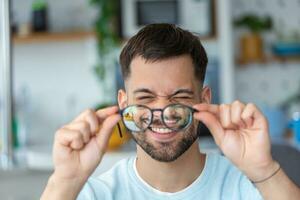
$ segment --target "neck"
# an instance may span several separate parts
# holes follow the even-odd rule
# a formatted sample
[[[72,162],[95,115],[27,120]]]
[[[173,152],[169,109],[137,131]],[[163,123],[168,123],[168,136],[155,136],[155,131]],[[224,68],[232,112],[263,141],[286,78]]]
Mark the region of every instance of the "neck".
[[[136,164],[137,170],[141,178],[145,181],[150,185],[160,191],[167,192],[176,192],[181,190],[185,188],[195,181],[199,176],[204,168],[205,160],[205,155],[200,153],[199,149],[198,140],[196,140],[192,146],[182,155],[174,161],[170,162],[160,162],[150,157],[141,147],[137,146],[137,160]]]

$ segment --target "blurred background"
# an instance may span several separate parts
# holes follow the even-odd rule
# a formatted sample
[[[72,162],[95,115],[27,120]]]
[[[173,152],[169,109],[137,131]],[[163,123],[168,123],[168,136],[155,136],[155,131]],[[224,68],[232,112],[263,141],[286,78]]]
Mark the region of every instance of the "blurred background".
[[[47,0],[1,0],[0,7],[0,137],[0,187],[1,199],[31,199],[39,197],[53,168],[51,153],[53,138],[56,130],[73,119],[79,113],[88,108],[98,109],[116,103],[117,90],[123,87],[118,61],[118,57],[122,47],[130,37],[136,33],[143,25],[158,22],[174,23],[198,35],[208,54],[209,60],[205,83],[211,87],[213,92],[213,103],[229,103],[237,99],[246,102],[256,103],[264,113],[269,121],[274,157],[279,161],[292,179],[300,184],[300,86],[300,0],[294,0],[181,0]],[[95,176],[103,172],[120,159],[134,154],[135,144],[126,133],[121,140],[115,131],[111,139],[108,152],[100,166],[96,169]],[[201,150],[205,152],[219,152],[206,128],[201,126],[199,130]],[[21,190],[16,193],[15,188]]]

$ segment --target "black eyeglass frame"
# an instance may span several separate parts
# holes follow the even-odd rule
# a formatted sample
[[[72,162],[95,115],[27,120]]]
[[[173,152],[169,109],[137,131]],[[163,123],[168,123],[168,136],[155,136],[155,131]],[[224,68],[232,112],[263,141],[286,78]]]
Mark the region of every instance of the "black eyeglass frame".
[[[160,108],[152,109],[147,106],[143,105],[137,104],[130,105],[123,109],[119,110],[119,113],[122,117],[122,119],[123,123],[128,130],[130,130],[126,125],[126,124],[123,119],[123,115],[124,111],[130,107],[136,106],[138,107],[142,107],[147,109],[150,110],[151,114],[150,122],[147,128],[141,129],[141,131],[144,131],[149,128],[153,121],[153,112],[160,111],[161,115],[162,116],[160,116],[164,125],[168,128],[175,131],[178,131],[178,129],[171,128],[165,123],[163,115],[164,111],[169,107],[174,106],[181,106],[189,109],[191,113],[193,120],[193,115],[195,112],[199,112],[197,110],[189,106],[184,104],[177,103],[175,104],[170,104],[165,107],[161,109]],[[122,137],[121,129],[118,122],[118,126],[120,137]],[[184,129],[192,122],[189,122],[183,129]]]

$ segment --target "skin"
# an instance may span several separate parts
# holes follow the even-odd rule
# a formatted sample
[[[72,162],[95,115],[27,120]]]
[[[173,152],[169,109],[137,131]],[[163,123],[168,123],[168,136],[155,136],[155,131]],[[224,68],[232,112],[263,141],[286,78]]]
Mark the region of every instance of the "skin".
[[[254,104],[246,104],[236,101],[231,104],[214,105],[210,104],[211,94],[208,88],[201,88],[199,82],[194,75],[192,59],[188,56],[184,55],[177,57],[155,62],[147,62],[141,57],[134,58],[131,64],[131,74],[125,81],[126,91],[119,91],[118,98],[120,109],[134,103],[144,104],[152,108],[162,108],[171,103],[177,102],[192,105],[199,111],[194,114],[194,124],[190,127],[194,127],[197,121],[202,121],[210,130],[216,142],[226,157],[232,161],[252,181],[262,180],[278,169],[278,163],[273,160],[270,151],[270,141],[268,131],[268,124],[266,119]],[[57,131],[53,149],[55,170],[49,180],[41,199],[65,199],[75,199],[90,175],[100,163],[105,150],[113,127],[121,118],[117,113],[118,107],[110,107],[97,111],[87,110],[74,120]],[[151,157],[144,149],[137,145],[137,169],[139,174],[147,183],[161,191],[170,192],[180,191],[192,183],[201,173],[205,164],[205,155],[201,154],[198,147],[197,139],[184,153],[174,160],[166,162],[161,162]],[[271,178],[261,183],[256,184],[264,199],[293,200],[300,199],[300,190],[286,175],[282,169]],[[150,130],[146,130],[144,138],[134,137],[138,141],[142,139],[153,146],[159,152],[164,148],[168,148],[167,154],[173,155],[184,135],[179,133],[167,141],[167,145],[163,145],[164,141],[160,141],[152,137]],[[179,88],[188,89],[192,94],[181,93],[179,97],[171,96]],[[149,91],[154,98],[140,100],[137,96],[149,96]],[[138,88],[146,88],[148,92],[140,93],[134,93]],[[194,132],[190,131],[186,133],[192,136]]]

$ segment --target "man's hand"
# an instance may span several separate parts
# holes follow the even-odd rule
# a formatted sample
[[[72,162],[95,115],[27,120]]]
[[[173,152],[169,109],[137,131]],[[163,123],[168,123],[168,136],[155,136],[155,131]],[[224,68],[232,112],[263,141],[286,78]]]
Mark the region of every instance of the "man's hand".
[[[77,195],[81,188],[99,164],[106,149],[113,127],[117,124],[120,119],[120,115],[117,113],[118,109],[117,106],[114,106],[96,111],[88,110],[82,113],[72,122],[64,126],[56,132],[53,150],[54,168],[54,172],[49,181],[45,191],[41,199],[65,199],[67,198],[74,199]]]
[[[253,104],[244,104],[238,101],[236,101],[231,104],[214,105],[210,104],[198,104],[193,107],[200,112],[194,113],[194,117],[198,120],[203,122],[209,129],[213,136],[216,143],[227,158],[228,158],[241,170],[245,173],[250,180],[255,181],[262,180],[278,169],[278,164],[272,158],[270,141],[268,131],[268,122],[259,109]]]

